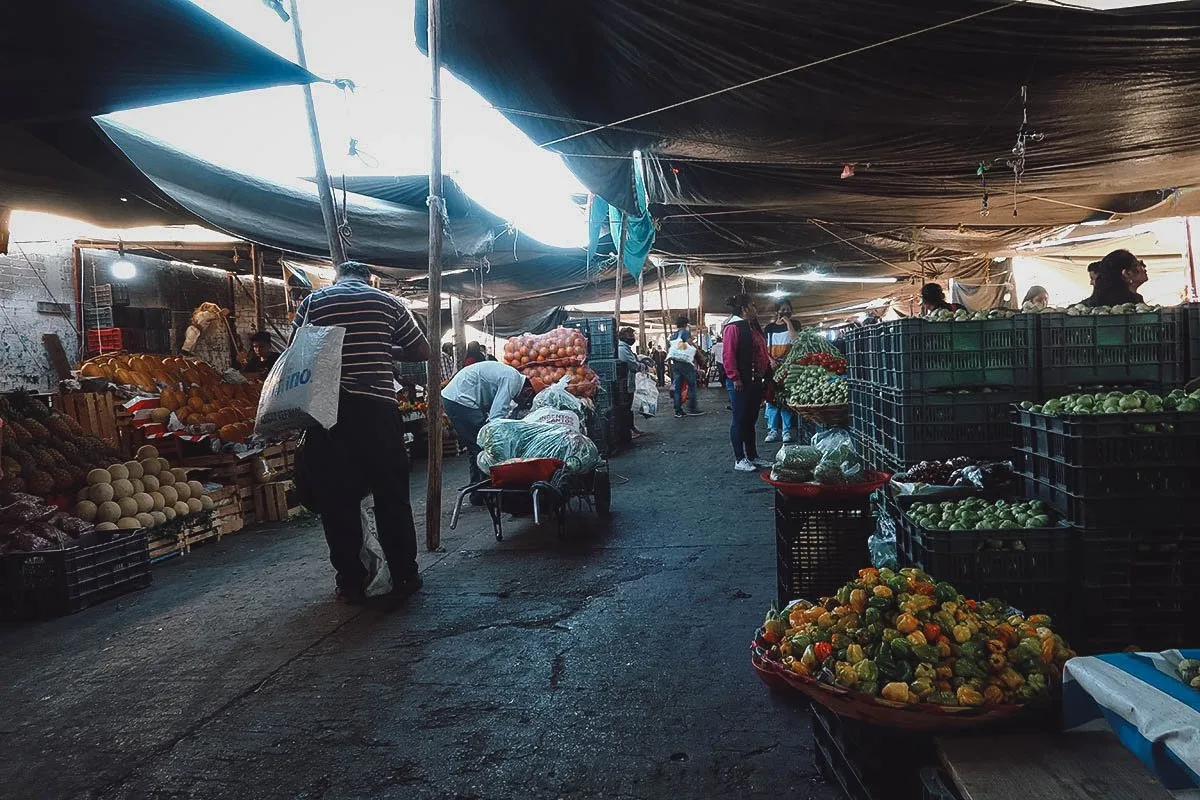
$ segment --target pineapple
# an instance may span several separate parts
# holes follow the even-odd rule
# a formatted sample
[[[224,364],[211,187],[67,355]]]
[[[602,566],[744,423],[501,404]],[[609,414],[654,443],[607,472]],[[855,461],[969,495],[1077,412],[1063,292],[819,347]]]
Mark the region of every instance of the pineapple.
[[[30,448],[31,454],[39,467],[47,469],[54,467],[58,463],[55,457],[56,451],[46,447],[40,447],[36,446]]]
[[[42,442],[47,442],[51,439],[50,434],[46,427],[41,423],[32,419],[25,421],[25,427],[33,441]]]
[[[32,473],[27,482],[28,491],[33,494],[42,497],[48,496],[55,490],[54,481],[51,475],[44,471],[39,470]]]
[[[32,442],[33,438],[25,426],[10,417],[6,422],[4,430],[6,440],[10,439],[20,445],[26,445]]]
[[[6,474],[0,481],[0,494],[9,493],[24,493],[27,487],[26,482],[22,476]]]
[[[67,470],[61,467],[57,467],[49,471],[54,483],[56,490],[64,493],[69,492],[77,488],[78,484],[74,482],[71,473]]]
[[[21,464],[13,457],[6,455],[0,458],[0,473],[6,476],[10,475],[19,476],[22,471]]]

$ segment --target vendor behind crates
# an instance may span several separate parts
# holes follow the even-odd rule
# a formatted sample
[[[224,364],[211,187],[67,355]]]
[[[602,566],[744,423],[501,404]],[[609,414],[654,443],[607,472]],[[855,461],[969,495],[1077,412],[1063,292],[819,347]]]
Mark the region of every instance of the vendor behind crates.
[[[369,575],[361,560],[363,537],[361,502],[369,494],[373,495],[378,537],[389,567],[395,600],[406,597],[422,587],[416,563],[417,543],[409,491],[409,463],[405,448],[403,422],[394,391],[393,361],[426,362],[431,356],[430,344],[402,300],[369,285],[370,269],[357,261],[339,264],[335,284],[313,292],[301,302],[292,325],[338,326],[344,329],[337,423],[328,431],[318,426],[306,430],[296,476],[306,503],[320,514],[337,579],[337,598],[348,603],[363,603]]]
[[[469,365],[458,371],[442,391],[443,408],[461,442],[466,446],[470,460],[470,481],[473,485],[483,480],[484,476],[476,462],[481,449],[477,442],[479,431],[488,422],[506,417],[514,403],[519,407],[527,407],[533,403],[534,391],[529,379],[516,369],[499,361],[481,361]]]

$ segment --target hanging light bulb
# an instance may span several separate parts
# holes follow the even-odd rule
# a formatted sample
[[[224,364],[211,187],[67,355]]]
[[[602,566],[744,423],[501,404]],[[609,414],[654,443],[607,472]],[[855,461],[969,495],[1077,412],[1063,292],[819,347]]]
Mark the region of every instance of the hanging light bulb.
[[[784,297],[788,294],[782,290],[780,284],[777,283],[776,287],[773,291],[769,293],[769,296],[775,299],[779,299]]]
[[[112,275],[115,279],[123,281],[133,279],[136,275],[137,271],[134,263],[126,258],[123,249],[123,243],[119,242],[118,249],[118,260],[113,263],[110,270]]]

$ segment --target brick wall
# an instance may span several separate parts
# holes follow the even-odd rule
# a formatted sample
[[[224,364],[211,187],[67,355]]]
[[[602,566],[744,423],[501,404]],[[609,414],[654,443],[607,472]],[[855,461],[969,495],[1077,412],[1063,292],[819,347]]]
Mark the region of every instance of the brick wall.
[[[0,391],[24,388],[47,392],[55,387],[56,378],[42,341],[43,334],[57,334],[70,361],[78,357],[77,334],[74,328],[75,321],[74,274],[72,242],[10,242],[9,255],[0,255]],[[58,315],[39,308],[39,302],[65,304],[70,308],[70,316]]]

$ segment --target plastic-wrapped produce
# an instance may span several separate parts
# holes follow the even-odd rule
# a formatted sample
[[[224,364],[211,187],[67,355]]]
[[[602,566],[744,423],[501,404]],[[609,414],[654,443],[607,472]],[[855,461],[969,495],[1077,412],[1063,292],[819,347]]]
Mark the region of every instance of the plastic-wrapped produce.
[[[857,483],[865,480],[867,471],[853,444],[853,436],[844,428],[833,428],[817,433],[812,440],[812,446],[821,453],[821,459],[813,470],[813,479],[819,483],[830,484]]]
[[[532,404],[532,412],[545,408],[572,412],[582,421],[584,417],[583,405],[580,400],[566,389],[571,381],[570,376],[565,376],[555,383],[538,393],[535,397]]]
[[[585,472],[594,468],[600,459],[596,445],[584,435],[565,429],[562,425],[521,420],[497,420],[484,426],[480,431],[477,442],[483,449],[478,458],[478,466],[486,472],[495,464],[514,458],[555,458],[563,461],[567,472]]]
[[[782,447],[777,453],[771,475],[771,480],[786,482],[808,482],[813,480],[813,470],[821,460],[823,454],[816,448],[805,445],[788,444]]]

